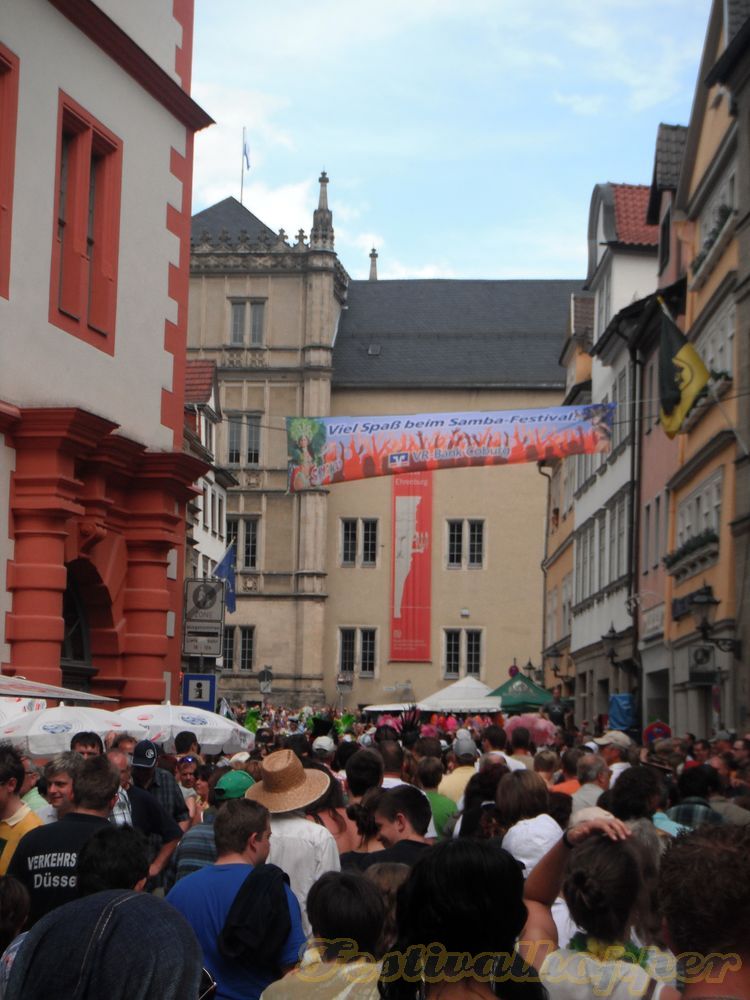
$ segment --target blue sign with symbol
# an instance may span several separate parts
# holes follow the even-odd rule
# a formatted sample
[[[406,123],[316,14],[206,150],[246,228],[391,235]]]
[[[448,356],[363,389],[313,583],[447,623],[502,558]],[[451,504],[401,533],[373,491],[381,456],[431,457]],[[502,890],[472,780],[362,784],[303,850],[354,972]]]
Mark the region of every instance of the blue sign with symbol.
[[[197,674],[189,673],[183,675],[182,692],[182,704],[188,706],[214,712],[216,703],[216,676],[211,674]]]

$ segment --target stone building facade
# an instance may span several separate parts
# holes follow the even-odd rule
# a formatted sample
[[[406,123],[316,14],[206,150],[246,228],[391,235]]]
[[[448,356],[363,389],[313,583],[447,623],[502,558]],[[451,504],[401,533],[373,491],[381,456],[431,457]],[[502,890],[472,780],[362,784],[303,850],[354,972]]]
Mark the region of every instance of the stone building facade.
[[[394,539],[393,476],[292,493],[287,492],[285,416],[371,415],[526,408],[559,404],[565,381],[557,361],[565,336],[574,281],[377,281],[376,255],[371,256],[370,281],[351,281],[335,252],[332,217],[327,201],[327,178],[324,174],[309,240],[301,230],[293,241],[273,232],[232,198],[195,215],[193,226],[189,356],[216,360],[223,420],[217,439],[217,457],[239,480],[227,499],[228,538],[237,544],[237,611],[227,617],[220,690],[232,699],[259,700],[259,671],[272,667],[272,699],[292,704],[341,702],[348,706],[419,699],[459,676],[472,675],[495,687],[505,680],[512,659],[540,661],[542,572],[546,484],[534,465],[435,471],[432,475],[430,540],[430,623],[421,660],[407,661],[392,657],[391,615]]]

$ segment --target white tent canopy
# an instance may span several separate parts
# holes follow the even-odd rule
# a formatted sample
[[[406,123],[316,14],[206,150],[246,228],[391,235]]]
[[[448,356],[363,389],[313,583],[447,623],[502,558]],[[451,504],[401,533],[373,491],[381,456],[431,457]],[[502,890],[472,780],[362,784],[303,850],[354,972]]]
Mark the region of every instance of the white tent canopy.
[[[426,712],[456,712],[463,713],[486,712],[497,712],[501,710],[502,698],[495,696],[490,696],[490,687],[473,677],[465,677],[436,692],[419,702],[420,710]]]
[[[408,709],[413,707],[415,703],[401,703],[377,704],[365,706],[363,710],[366,712],[373,713],[394,714],[406,711]]]
[[[495,713],[501,710],[502,698],[489,695],[491,688],[473,677],[464,677],[417,703],[417,708],[422,712]],[[408,702],[398,704],[367,705],[363,711],[370,712],[395,713],[407,710],[411,706]]]

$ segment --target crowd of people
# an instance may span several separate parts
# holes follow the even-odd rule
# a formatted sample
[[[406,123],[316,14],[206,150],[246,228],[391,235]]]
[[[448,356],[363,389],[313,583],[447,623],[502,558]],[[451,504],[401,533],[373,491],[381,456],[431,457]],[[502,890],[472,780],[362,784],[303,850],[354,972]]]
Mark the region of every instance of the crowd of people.
[[[193,732],[180,733],[170,755],[151,742],[120,734],[105,744],[95,733],[77,733],[67,750],[40,766],[9,744],[0,744],[0,1000],[35,1000],[51,996],[81,1000],[209,1000],[333,1000],[498,998],[750,998],[750,737],[663,739],[644,749],[616,729],[592,738],[562,726],[537,747],[528,728],[477,720],[445,729],[407,717],[370,726],[364,720],[317,720],[314,728],[260,724],[252,749],[229,757],[205,758]]]

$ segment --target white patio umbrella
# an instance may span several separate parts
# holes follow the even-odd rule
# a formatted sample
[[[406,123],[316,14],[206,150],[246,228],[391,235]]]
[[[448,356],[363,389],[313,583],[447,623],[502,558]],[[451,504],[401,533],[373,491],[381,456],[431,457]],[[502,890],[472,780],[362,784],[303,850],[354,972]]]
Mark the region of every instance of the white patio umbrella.
[[[213,754],[224,752],[233,753],[251,748],[254,743],[254,735],[237,723],[218,714],[203,709],[166,703],[126,707],[113,713],[121,719],[129,731],[132,723],[138,723],[148,730],[147,738],[162,745],[167,753],[174,753],[174,740],[177,734],[184,731],[194,732],[203,752]]]
[[[39,699],[23,697],[0,697],[0,725],[10,721],[28,712],[38,711],[46,708],[46,701],[43,699]]]
[[[22,714],[0,726],[0,741],[8,740],[22,751],[34,757],[47,757],[69,750],[71,737],[80,731],[95,732],[103,739],[108,732],[128,732],[140,739],[147,736],[147,729],[140,725],[128,725],[114,712],[82,706],[61,705],[55,708]]]
[[[80,691],[73,689],[30,680],[18,675],[6,675],[0,674],[0,695],[4,695],[40,699],[61,699],[67,702],[115,702],[118,700],[95,693]]]

